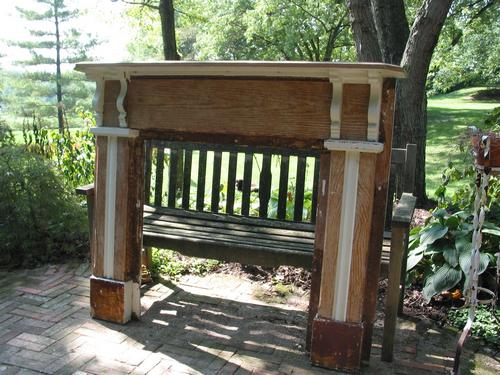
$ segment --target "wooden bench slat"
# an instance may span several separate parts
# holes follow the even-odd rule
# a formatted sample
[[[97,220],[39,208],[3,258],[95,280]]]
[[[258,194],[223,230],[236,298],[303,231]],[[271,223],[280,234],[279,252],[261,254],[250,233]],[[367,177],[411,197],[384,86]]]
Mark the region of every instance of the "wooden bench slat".
[[[183,180],[182,203],[182,209],[189,209],[190,201],[191,178],[192,158],[192,150],[184,150],[184,169]]]
[[[211,212],[216,213],[219,211],[220,189],[221,173],[222,155],[222,151],[215,151],[214,153],[213,170],[212,181],[211,204]]]
[[[298,157],[297,166],[296,178],[295,191],[294,216],[294,221],[301,221],[303,216],[304,196],[305,182],[306,162],[306,158],[302,156]]]
[[[205,184],[206,176],[207,154],[207,150],[201,150],[199,152],[198,169],[197,188],[196,211],[204,211]]]
[[[249,237],[245,239],[240,236],[238,236],[223,234],[210,233],[199,231],[188,230],[177,228],[173,229],[171,228],[145,224],[144,229],[145,232],[154,233],[160,233],[170,235],[182,236],[186,241],[193,239],[203,239],[214,240],[238,245],[239,244],[252,244],[254,248],[258,247],[287,249],[311,253],[312,257],[313,249],[313,244],[300,246],[296,244],[293,247],[291,242],[275,241],[261,238]]]
[[[308,239],[311,240],[315,239],[314,232],[314,228],[309,228],[309,230],[300,230],[277,228],[266,226],[258,226],[245,224],[233,223],[224,221],[209,219],[200,219],[195,217],[191,218],[189,217],[157,213],[151,212],[153,213],[145,213],[144,217],[144,221],[151,220],[158,220],[175,223],[185,223],[196,226],[204,226],[216,228],[222,228],[230,230],[251,232],[266,233],[278,236],[283,236]]]
[[[316,214],[317,208],[318,194],[319,174],[320,164],[319,166],[320,158],[315,156],[314,161],[313,184],[311,208],[311,222],[315,223],[316,221]]]
[[[312,223],[304,222],[282,221],[270,219],[263,219],[256,217],[245,217],[237,215],[215,214],[208,212],[201,212],[189,210],[174,209],[170,209],[166,207],[156,207],[144,205],[144,214],[160,214],[177,216],[208,221],[216,221],[224,223],[228,223],[244,225],[249,225],[259,227],[264,227],[282,229],[292,229],[297,231],[314,232],[314,226]]]
[[[229,156],[228,175],[227,189],[226,212],[228,214],[233,214],[234,212],[235,191],[236,185],[236,180],[237,158],[238,154],[235,152],[230,152]]]
[[[169,172],[168,193],[168,207],[175,208],[176,195],[177,183],[177,171],[178,167],[179,153],[183,151],[175,148],[171,148],[170,151]]]
[[[164,148],[159,145],[157,149],[156,160],[156,166],[155,189],[155,196],[154,203],[157,207],[162,205],[163,185],[164,160]]]
[[[278,197],[277,218],[280,220],[286,220],[286,205],[288,197],[288,188],[289,166],[289,156],[285,155],[281,155],[280,170],[279,190]]]
[[[244,168],[243,184],[242,195],[242,200],[241,213],[244,217],[249,215],[250,201],[252,174],[253,158],[253,154],[249,153],[245,153]]]
[[[282,230],[278,232],[269,228],[261,227],[254,228],[250,226],[239,226],[239,228],[229,228],[225,226],[218,226],[208,225],[208,222],[195,222],[187,220],[172,220],[174,217],[154,217],[150,216],[144,218],[144,225],[152,225],[167,228],[176,228],[210,233],[227,234],[244,237],[252,237],[266,239],[270,239],[276,241],[295,243],[296,241],[299,246],[306,244],[311,247],[315,238],[300,236],[300,232],[289,230],[291,231]],[[298,237],[294,235],[298,233]]]
[[[152,152],[153,150],[151,141],[145,141],[145,200],[146,204],[150,204],[151,202],[151,182],[152,162]]]
[[[272,175],[271,172],[271,154],[264,153],[262,160],[262,167],[259,180],[259,217],[263,218],[267,218],[268,214],[268,209],[271,192]]]

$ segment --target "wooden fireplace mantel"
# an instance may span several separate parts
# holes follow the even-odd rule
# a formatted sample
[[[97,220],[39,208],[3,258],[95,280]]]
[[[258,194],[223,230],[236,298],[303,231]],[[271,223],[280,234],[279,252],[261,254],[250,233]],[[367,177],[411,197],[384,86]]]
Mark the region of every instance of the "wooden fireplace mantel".
[[[400,66],[374,63],[280,62],[182,62],[110,63],[80,63],[75,67],[97,83],[93,103],[97,126],[92,129],[97,138],[95,192],[93,215],[91,301],[93,317],[124,323],[139,314],[140,254],[142,243],[142,220],[144,197],[144,140],[158,138],[180,142],[274,146],[296,150],[313,149],[321,152],[319,175],[310,317],[312,322],[311,357],[313,363],[324,367],[353,370],[359,368],[366,324],[371,324],[371,304],[375,303],[376,286],[367,275],[379,266],[391,155],[395,79],[406,77]]]

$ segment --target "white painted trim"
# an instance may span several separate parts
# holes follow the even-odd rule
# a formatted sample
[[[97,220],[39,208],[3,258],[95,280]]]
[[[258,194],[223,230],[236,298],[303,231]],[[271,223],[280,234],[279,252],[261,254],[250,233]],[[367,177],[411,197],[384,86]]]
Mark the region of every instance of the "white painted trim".
[[[132,303],[131,309],[131,313],[134,314],[137,319],[141,318],[141,313],[140,292],[140,284],[134,282],[132,286],[132,298],[131,305]]]
[[[94,79],[96,84],[96,88],[92,102],[92,104],[95,116],[96,126],[99,127],[103,125],[103,114],[104,100],[105,80],[101,77],[96,77],[92,79]]]
[[[382,90],[382,78],[371,72],[369,72],[370,95],[368,113],[368,119],[367,140],[372,141],[378,141],[379,137],[379,129],[380,117]]]
[[[342,151],[355,151],[369,153],[378,153],[382,152],[384,147],[384,143],[376,142],[348,140],[333,139],[329,139],[324,141],[324,147],[329,150]]]
[[[335,288],[332,315],[333,319],[339,321],[346,321],[351,266],[355,223],[359,170],[360,153],[351,151],[346,153],[345,159],[341,214],[339,242],[335,278]]]
[[[128,88],[127,80],[125,74],[120,79],[120,91],[118,96],[117,97],[116,102],[116,106],[119,113],[119,126],[126,129],[127,125],[126,118],[127,114],[124,107],[124,100],[127,94],[127,86]]]
[[[139,130],[134,129],[115,127],[101,126],[103,127],[92,127],[90,130],[94,135],[99,136],[120,137],[131,138],[135,138],[139,136]]]
[[[341,76],[346,83],[368,83],[368,73],[372,72],[383,78],[405,78],[406,74],[400,66],[378,63],[342,63],[320,62],[303,62],[229,61],[206,62],[173,61],[163,62],[153,62],[118,63],[112,62],[90,63],[77,63],[75,69],[84,72],[90,76],[100,75],[111,80],[124,75],[132,77],[138,76],[240,76],[297,77],[320,78],[329,79],[331,75]]]
[[[107,144],[107,162],[106,185],[105,225],[104,232],[104,252],[103,263],[104,277],[110,278],[114,278],[114,261],[115,239],[115,222],[116,200],[116,188],[117,166],[117,138],[109,136]]]
[[[332,85],[332,96],[330,110],[331,127],[330,130],[330,138],[335,139],[340,139],[341,115],[342,111],[343,91],[343,82],[341,78],[336,76],[330,77],[330,81]]]

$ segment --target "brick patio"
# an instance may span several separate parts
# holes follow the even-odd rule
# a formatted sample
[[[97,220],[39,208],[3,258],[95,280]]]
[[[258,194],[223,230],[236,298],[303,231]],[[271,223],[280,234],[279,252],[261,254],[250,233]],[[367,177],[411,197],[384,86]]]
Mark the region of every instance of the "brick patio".
[[[303,350],[305,333],[307,296],[295,296],[286,304],[266,304],[256,298],[256,289],[266,287],[235,276],[215,274],[204,277],[185,276],[179,282],[144,286],[142,302],[143,316],[141,322],[132,322],[123,326],[89,319],[88,264],[48,266],[36,269],[10,272],[0,271],[0,374],[87,374],[330,374],[334,372],[311,367]],[[380,323],[376,328],[372,360],[362,371],[367,374],[417,374],[444,373],[451,368],[455,335],[432,327],[427,324],[402,320],[398,327],[396,360],[391,364],[380,362]],[[480,345],[472,343],[467,349],[462,362],[465,370],[483,374],[499,373],[498,353],[479,352]]]

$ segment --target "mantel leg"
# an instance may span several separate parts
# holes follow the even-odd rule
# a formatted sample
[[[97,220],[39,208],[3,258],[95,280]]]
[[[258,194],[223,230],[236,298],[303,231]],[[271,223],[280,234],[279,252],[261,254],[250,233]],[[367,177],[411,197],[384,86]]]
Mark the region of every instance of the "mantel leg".
[[[90,282],[91,317],[124,324],[133,317],[140,318],[140,293],[139,295],[142,234],[143,180],[143,174],[136,172],[143,170],[143,144],[138,138],[132,138],[109,136],[96,136],[95,209],[93,215],[93,229],[94,247],[92,257],[92,274]]]
[[[312,324],[311,357],[313,364],[323,367],[351,371],[359,369],[361,362],[361,351],[364,332],[362,318],[365,279],[367,271],[367,261],[373,202],[373,191],[376,155],[367,153],[332,151],[330,154],[328,179],[320,181],[320,199],[326,200],[325,220],[318,221],[323,228],[317,226],[316,233],[323,232],[317,239],[323,243],[314,245],[323,249],[323,257],[318,308]]]

